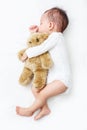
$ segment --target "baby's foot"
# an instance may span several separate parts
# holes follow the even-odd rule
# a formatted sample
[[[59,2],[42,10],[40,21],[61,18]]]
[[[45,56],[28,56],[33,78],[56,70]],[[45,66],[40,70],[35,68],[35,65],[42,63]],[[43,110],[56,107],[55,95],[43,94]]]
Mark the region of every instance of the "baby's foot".
[[[31,108],[24,108],[17,106],[16,108],[16,112],[18,115],[25,116],[32,116],[33,114],[33,112],[29,109]]]
[[[42,108],[40,112],[33,118],[36,120],[37,120],[45,116],[50,114],[50,112],[51,112],[49,108]]]

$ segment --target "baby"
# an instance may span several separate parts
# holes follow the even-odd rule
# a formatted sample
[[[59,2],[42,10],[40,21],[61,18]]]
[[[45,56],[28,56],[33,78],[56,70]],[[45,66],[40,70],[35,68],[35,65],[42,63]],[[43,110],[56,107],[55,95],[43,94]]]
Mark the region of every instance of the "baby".
[[[32,87],[32,91],[35,97],[35,101],[34,102],[30,107],[24,108],[17,106],[16,109],[17,114],[23,116],[32,116],[34,112],[36,112],[39,108],[40,110],[40,112],[36,115],[34,119],[37,120],[41,118],[50,113],[50,110],[47,104],[47,100],[51,97],[61,94],[68,90],[71,86],[71,76],[70,78],[71,73],[67,52],[64,39],[63,33],[64,31],[67,27],[69,21],[68,20],[67,13],[66,15],[65,11],[57,7],[54,7],[44,12],[41,17],[40,24],[39,26],[31,26],[30,29],[31,32],[39,32],[44,33],[42,32],[48,33],[50,34],[47,40],[46,40],[40,45],[27,49],[25,54],[23,55],[22,60],[23,61],[24,61],[28,58],[31,58],[47,52],[48,50],[52,58],[54,64],[53,66],[48,73],[47,84],[42,90],[38,92],[34,87]]]

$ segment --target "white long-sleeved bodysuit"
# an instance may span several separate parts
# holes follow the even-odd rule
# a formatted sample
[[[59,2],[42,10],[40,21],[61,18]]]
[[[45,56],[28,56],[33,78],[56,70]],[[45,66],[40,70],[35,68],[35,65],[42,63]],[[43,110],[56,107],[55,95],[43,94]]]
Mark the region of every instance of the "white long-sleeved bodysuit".
[[[55,80],[59,80],[64,83],[67,87],[68,88],[72,87],[71,86],[71,72],[70,65],[67,52],[64,39],[63,34],[59,32],[54,32],[51,34],[50,35],[47,40],[45,40],[42,44],[35,47],[30,48],[26,50],[26,53],[29,58],[35,57],[39,55],[48,51],[49,51],[50,54],[54,64],[52,68],[49,71],[47,79],[47,83],[49,83]]]

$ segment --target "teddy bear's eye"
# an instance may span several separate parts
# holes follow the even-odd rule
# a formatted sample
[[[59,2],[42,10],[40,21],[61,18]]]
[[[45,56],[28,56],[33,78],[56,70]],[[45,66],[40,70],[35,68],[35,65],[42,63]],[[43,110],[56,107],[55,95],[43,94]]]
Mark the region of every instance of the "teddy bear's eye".
[[[39,42],[39,39],[37,37],[36,42]]]
[[[33,42],[29,41],[30,44]]]

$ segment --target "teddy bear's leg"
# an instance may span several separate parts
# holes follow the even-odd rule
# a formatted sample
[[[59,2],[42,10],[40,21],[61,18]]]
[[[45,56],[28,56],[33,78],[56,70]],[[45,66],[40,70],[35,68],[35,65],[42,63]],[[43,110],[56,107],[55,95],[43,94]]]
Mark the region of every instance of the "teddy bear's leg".
[[[33,76],[33,74],[31,70],[25,67],[24,67],[23,71],[19,78],[19,83],[22,85],[26,85],[31,82],[31,80]]]
[[[34,75],[33,86],[38,89],[42,89],[44,86],[45,88],[46,82],[48,71],[46,70],[41,70],[43,69],[39,70],[38,70],[34,72]]]

